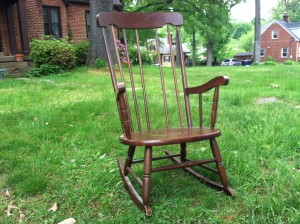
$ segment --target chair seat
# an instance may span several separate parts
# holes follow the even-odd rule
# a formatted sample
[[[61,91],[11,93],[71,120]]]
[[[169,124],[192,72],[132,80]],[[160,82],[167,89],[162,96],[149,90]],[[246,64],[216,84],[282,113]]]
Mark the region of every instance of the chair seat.
[[[215,138],[221,135],[221,131],[217,129],[203,128],[172,128],[168,129],[160,129],[148,131],[134,132],[131,133],[131,139],[127,139],[124,135],[121,135],[120,138],[121,143],[128,145],[135,146],[156,146],[161,145],[178,144],[182,143],[199,141],[208,139]]]

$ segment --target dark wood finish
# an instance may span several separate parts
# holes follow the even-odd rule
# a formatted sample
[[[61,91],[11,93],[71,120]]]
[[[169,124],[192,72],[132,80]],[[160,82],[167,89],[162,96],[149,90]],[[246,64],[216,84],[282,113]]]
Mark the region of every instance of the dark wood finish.
[[[188,167],[183,168],[183,169],[196,178],[205,184],[217,189],[222,190],[228,195],[231,196],[235,196],[235,194],[232,188],[228,187],[228,186],[226,187],[223,185],[219,183],[209,179],[200,174],[196,171]],[[177,163],[180,163],[180,161],[177,157],[176,159],[174,156],[172,160]],[[174,154],[170,151],[166,150],[165,152],[167,155],[171,155]]]
[[[27,18],[25,8],[25,4],[24,0],[18,0],[18,11],[20,27],[20,34],[22,47],[22,51],[25,55],[29,55],[30,52],[29,47],[28,31],[27,24]]]
[[[103,27],[107,27],[114,24],[117,28],[121,29],[125,28],[136,29],[155,28],[159,28],[167,24],[171,24],[177,26],[183,25],[183,20],[182,16],[178,13],[165,13],[161,12],[141,13],[124,13],[118,12],[110,13],[103,12],[105,13],[100,13],[97,17],[98,26]]]
[[[121,143],[128,145],[137,146],[154,146],[165,145],[178,144],[190,142],[194,142],[208,139],[220,136],[221,132],[217,129],[203,128],[202,129],[198,128],[171,128],[169,129],[160,129],[148,131],[132,132],[131,134],[131,138],[126,137],[126,134],[121,136],[120,135],[120,139]]]
[[[175,154],[171,155],[168,155],[156,157],[152,158],[152,162],[153,161],[169,158],[176,157],[183,155],[181,154]],[[142,159],[138,159],[140,160],[134,160],[133,159],[132,164],[138,163],[142,163],[146,160]]]
[[[153,169],[152,172],[157,172],[171,170],[183,168],[189,167],[198,166],[202,164],[211,163],[217,161],[214,159],[210,159],[206,160],[193,161],[179,162],[178,164],[174,164],[165,166],[159,167]],[[173,158],[172,156],[171,158]]]
[[[9,3],[7,3],[7,12],[8,30],[9,35],[10,49],[11,53],[13,54],[17,53],[16,39],[15,32],[14,22],[13,9],[12,10],[13,5]]]
[[[180,27],[183,23],[181,14],[176,13],[101,13],[96,17],[103,34],[113,88],[120,117],[123,133],[120,137],[120,142],[128,146],[128,150],[125,165],[121,159],[117,159],[121,176],[125,186],[133,202],[148,216],[152,216],[152,210],[150,206],[151,180],[152,173],[177,169],[183,169],[199,180],[212,187],[222,190],[228,195],[233,196],[234,192],[229,186],[224,166],[216,138],[221,135],[220,130],[215,128],[217,117],[219,94],[219,87],[229,83],[228,77],[219,76],[201,85],[194,87],[188,87],[180,34]],[[143,67],[142,54],[139,37],[141,29],[162,27],[167,26],[167,38],[170,44],[171,66],[172,74],[164,74],[161,56],[157,57],[159,65],[157,71],[157,81],[149,81],[146,72]],[[125,46],[127,60],[131,60],[128,51],[128,44],[134,44],[137,48],[137,54],[139,75],[134,72],[131,63],[127,63],[128,67],[123,66],[123,59],[118,51],[117,36],[113,31],[114,45],[115,49],[109,49],[106,30],[109,26],[112,30],[121,29]],[[209,141],[212,152],[212,158],[193,160],[187,157],[188,150],[187,146],[189,142],[205,141]],[[208,127],[204,127],[204,118],[202,98],[211,89],[212,94],[211,108],[208,121],[211,123]],[[199,95],[199,125],[193,126],[191,105],[189,96],[194,94]],[[168,150],[164,151],[166,155],[153,157],[152,152],[154,146],[167,146],[171,147],[176,146],[180,153],[176,154]],[[152,122],[157,119],[158,115],[152,116],[153,107],[157,110],[163,110],[160,114],[164,114],[165,126],[160,128],[152,128],[158,126]],[[221,183],[209,179],[190,167],[198,167],[199,170],[204,169],[218,175]],[[153,168],[153,161],[169,158],[174,163]],[[141,180],[133,169],[133,164],[143,163],[143,177]],[[153,102],[157,101],[157,96],[149,93],[148,88],[155,88],[161,95],[160,108]],[[135,150],[141,146],[144,148],[144,158],[134,160]],[[160,55],[160,42],[157,29],[154,38],[157,54]],[[174,88],[170,89],[166,87],[166,76],[173,76]],[[134,179],[141,188],[141,195],[138,194],[131,181],[129,175]],[[111,50],[115,50],[118,57],[117,62],[117,69],[111,57]],[[127,29],[133,29],[134,40],[127,40]],[[179,55],[180,65],[179,70],[175,65],[175,55]],[[170,90],[174,97],[173,102],[168,103]],[[179,54],[173,50],[173,40],[178,47]],[[173,106],[172,111],[176,116],[171,115],[169,105]],[[174,127],[174,116],[178,119]],[[181,107],[184,101],[185,108]],[[182,90],[179,86],[182,82]],[[174,113],[174,108],[178,109]],[[186,117],[184,119],[184,109]]]

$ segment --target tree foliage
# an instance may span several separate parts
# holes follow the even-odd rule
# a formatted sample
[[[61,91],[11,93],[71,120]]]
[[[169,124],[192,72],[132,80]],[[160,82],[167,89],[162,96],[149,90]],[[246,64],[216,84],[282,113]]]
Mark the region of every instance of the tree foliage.
[[[254,26],[252,29],[245,34],[240,37],[238,41],[238,48],[242,49],[247,52],[253,52],[254,48],[253,49],[254,33]]]
[[[299,0],[278,0],[278,2],[277,6],[272,8],[272,13],[271,18],[275,20],[282,20],[284,12],[288,12],[290,19],[290,21],[300,21],[300,4]]]
[[[252,27],[251,24],[252,23],[242,22],[240,23],[234,23],[233,26],[233,31],[232,38],[237,40],[238,39],[245,34],[250,31]]]
[[[180,12],[183,16],[185,21],[184,28],[191,36],[199,35],[203,41],[203,45],[207,47],[207,64],[211,65],[213,59],[216,60],[229,41],[231,35],[232,27],[230,21],[230,9],[235,5],[245,0],[184,0],[186,1],[178,0],[142,0],[136,1],[124,0],[125,10],[130,11],[173,11]],[[192,40],[193,51],[195,51],[195,38],[191,38]]]

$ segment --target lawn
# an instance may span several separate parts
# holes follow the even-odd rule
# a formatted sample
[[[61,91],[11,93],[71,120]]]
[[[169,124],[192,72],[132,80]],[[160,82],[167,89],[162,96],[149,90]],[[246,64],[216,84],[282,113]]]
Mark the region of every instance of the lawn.
[[[230,78],[230,85],[221,88],[218,120],[216,126],[222,130],[222,135],[218,139],[231,187],[235,189],[237,196],[233,198],[206,186],[179,170],[154,174],[151,201],[154,215],[149,219],[134,206],[122,184],[117,167],[116,157],[125,157],[126,147],[119,144],[118,136],[122,134],[108,70],[96,70],[82,67],[71,72],[39,78],[0,80],[0,223],[18,223],[20,219],[25,223],[57,223],[72,216],[79,223],[296,223],[300,222],[300,65],[287,66],[279,65],[274,66],[227,67],[205,67],[187,68],[189,86],[200,84],[215,76],[227,74]],[[189,152],[200,155],[207,153],[205,145],[193,144]],[[258,103],[259,98],[271,98],[277,101],[272,103]],[[146,72],[152,73],[153,81],[159,80],[153,74],[154,67],[148,66]],[[48,211],[56,202],[58,206],[57,211]],[[6,211],[9,205],[14,207],[10,209],[12,215],[8,216]]]

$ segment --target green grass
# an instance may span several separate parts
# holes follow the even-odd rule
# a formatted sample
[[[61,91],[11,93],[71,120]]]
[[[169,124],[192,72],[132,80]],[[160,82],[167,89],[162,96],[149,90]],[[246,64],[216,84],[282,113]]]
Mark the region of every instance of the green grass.
[[[122,184],[117,167],[116,157],[125,157],[126,147],[119,144],[118,136],[122,133],[108,71],[83,68],[67,73],[40,78],[0,80],[0,223],[18,223],[19,213],[14,209],[14,216],[7,217],[5,210],[11,201],[25,213],[25,223],[56,223],[70,217],[74,217],[78,223],[299,223],[300,190],[300,65],[275,66],[187,68],[189,86],[200,84],[217,75],[230,75],[230,85],[221,88],[219,110],[217,126],[222,130],[222,136],[218,139],[230,184],[235,189],[237,196],[232,198],[201,184],[196,180],[179,170],[153,174],[151,202],[153,206],[153,217],[147,218],[132,203]],[[188,145],[188,152],[192,155],[209,155],[208,146],[202,143]],[[279,102],[267,104],[255,104],[256,100],[262,97],[276,97]],[[155,67],[148,66],[145,71],[151,82],[159,81],[158,77],[153,76]],[[47,211],[56,202],[60,205],[56,213]],[[7,198],[4,193],[7,188],[12,196]],[[166,75],[167,83],[171,83],[171,77]],[[150,89],[148,94],[156,94],[155,90]],[[177,117],[171,113],[171,121]],[[155,119],[158,127],[162,122]],[[192,105],[197,103],[192,99]]]

